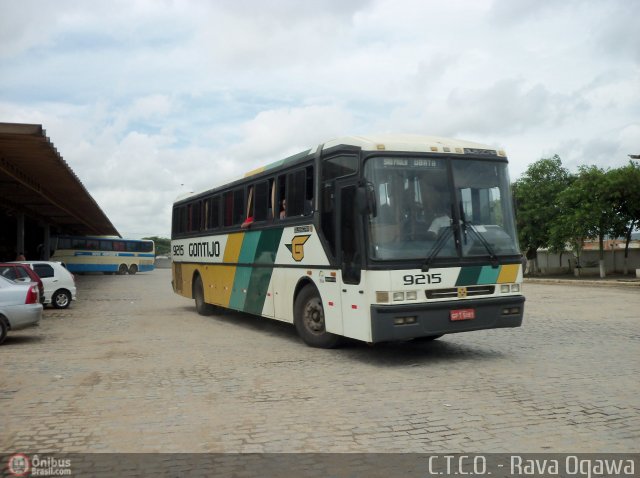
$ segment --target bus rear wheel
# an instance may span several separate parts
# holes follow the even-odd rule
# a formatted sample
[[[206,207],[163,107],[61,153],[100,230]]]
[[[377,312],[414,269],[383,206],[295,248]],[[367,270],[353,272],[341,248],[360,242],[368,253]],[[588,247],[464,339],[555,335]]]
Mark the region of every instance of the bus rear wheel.
[[[323,305],[316,287],[307,284],[300,292],[295,300],[294,311],[294,321],[297,332],[304,342],[310,346],[320,348],[334,348],[341,344],[341,337],[326,331]]]
[[[128,272],[130,275],[134,275],[138,272],[138,268],[136,264],[133,264],[129,267]]]
[[[193,290],[193,296],[195,300],[196,308],[198,314],[205,316],[211,315],[215,310],[214,306],[205,302],[204,293],[204,289],[201,277],[199,275],[194,279]]]
[[[118,269],[117,275],[124,275],[127,273],[128,269],[126,265],[127,264],[121,264]]]

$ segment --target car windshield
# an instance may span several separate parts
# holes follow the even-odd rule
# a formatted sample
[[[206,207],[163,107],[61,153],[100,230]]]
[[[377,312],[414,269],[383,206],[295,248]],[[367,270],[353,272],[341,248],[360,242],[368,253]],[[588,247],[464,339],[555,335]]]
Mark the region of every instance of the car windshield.
[[[370,256],[377,260],[396,260],[449,258],[510,255],[519,254],[509,190],[509,182],[506,163],[499,162],[463,159],[455,160],[423,158],[403,158],[377,157],[367,160],[364,170],[365,179],[369,187],[375,194],[375,207],[368,217]]]

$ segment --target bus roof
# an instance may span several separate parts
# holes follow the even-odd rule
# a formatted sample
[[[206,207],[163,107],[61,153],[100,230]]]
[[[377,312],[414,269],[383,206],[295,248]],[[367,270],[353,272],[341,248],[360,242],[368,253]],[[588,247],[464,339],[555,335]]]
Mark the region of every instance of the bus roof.
[[[470,151],[490,151],[497,155],[505,156],[504,151],[498,150],[493,146],[455,139],[432,136],[405,134],[380,134],[364,136],[347,136],[336,138],[314,148],[308,149],[300,153],[247,172],[243,177],[248,177],[291,163],[315,153],[320,147],[324,150],[339,146],[354,146],[366,151],[379,151],[384,150],[388,151],[409,152],[448,153],[463,154]]]
[[[494,146],[451,138],[412,134],[377,134],[362,136],[345,136],[333,139],[325,143],[285,158],[247,172],[243,178],[232,179],[213,188],[214,189],[269,170],[294,163],[316,153],[320,148],[324,150],[340,146],[350,146],[359,148],[364,151],[416,152],[458,154],[489,153],[495,156],[506,156],[504,151]],[[175,203],[198,196],[213,189],[209,187],[206,191],[190,192],[181,195],[175,199]]]
[[[349,145],[359,147],[363,150],[368,151],[380,150],[406,152],[427,152],[431,153],[438,152],[448,152],[460,154],[465,154],[465,149],[474,150],[493,151],[500,156],[504,156],[504,152],[498,149],[494,146],[456,139],[432,136],[409,134],[377,134],[379,135],[356,136],[348,136],[337,138],[328,142],[323,145],[323,150],[341,145]]]

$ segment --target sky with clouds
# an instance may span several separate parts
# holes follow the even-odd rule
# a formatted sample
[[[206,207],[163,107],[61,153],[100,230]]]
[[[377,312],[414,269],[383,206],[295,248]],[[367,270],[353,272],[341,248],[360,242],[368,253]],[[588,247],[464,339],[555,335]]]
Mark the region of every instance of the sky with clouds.
[[[559,153],[564,165],[573,170],[582,163],[614,168],[628,163],[628,154],[640,154],[640,0],[565,0],[561,2],[530,0],[321,0],[310,2],[295,0],[112,0],[105,2],[78,0],[0,0],[0,122],[41,123],[52,141],[123,236],[170,235],[170,206],[178,195],[215,186],[255,168],[339,136],[372,133],[414,133],[459,138],[504,147],[510,158],[512,179],[517,179],[533,161]]]

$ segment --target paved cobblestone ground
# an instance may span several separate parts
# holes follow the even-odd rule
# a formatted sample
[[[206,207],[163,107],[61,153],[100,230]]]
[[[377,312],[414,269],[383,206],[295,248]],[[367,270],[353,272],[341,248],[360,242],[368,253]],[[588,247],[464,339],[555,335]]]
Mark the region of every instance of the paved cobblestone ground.
[[[0,450],[7,452],[374,452],[639,452],[640,445],[640,288],[531,284],[526,287],[527,305],[524,327],[447,336],[433,343],[397,343],[371,347],[357,342],[337,350],[319,350],[303,346],[290,325],[239,314],[205,317],[197,316],[191,301],[172,294],[168,269],[134,276],[79,276],[79,299],[65,312],[46,308],[40,328],[12,333],[0,350]]]

